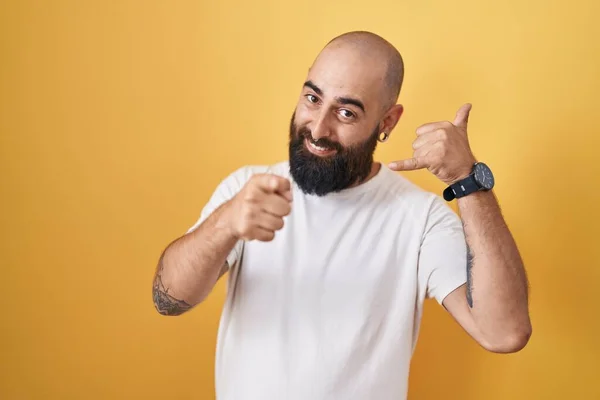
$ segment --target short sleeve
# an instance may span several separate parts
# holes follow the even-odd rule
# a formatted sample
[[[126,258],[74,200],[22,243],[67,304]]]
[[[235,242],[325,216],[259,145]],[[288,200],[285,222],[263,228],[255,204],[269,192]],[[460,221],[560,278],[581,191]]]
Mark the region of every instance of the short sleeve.
[[[436,196],[431,204],[421,245],[419,257],[419,283],[421,287],[426,287],[426,298],[435,298],[440,305],[446,296],[466,282],[467,246],[463,226],[459,216],[440,198]]]
[[[234,197],[242,188],[248,179],[245,168],[242,168],[229,175],[217,186],[209,200],[205,205],[202,210],[199,218],[193,226],[187,230],[187,235],[196,229],[220,206]],[[243,242],[241,240],[237,242],[227,258],[227,262],[229,267],[233,266],[240,256],[243,248]]]

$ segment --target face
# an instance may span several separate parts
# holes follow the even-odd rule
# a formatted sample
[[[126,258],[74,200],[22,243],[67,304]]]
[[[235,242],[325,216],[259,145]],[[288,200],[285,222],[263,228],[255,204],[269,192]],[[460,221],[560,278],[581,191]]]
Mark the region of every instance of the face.
[[[305,126],[300,128],[294,123],[295,114],[290,124],[290,134],[289,151],[290,171],[294,180],[305,193],[322,196],[332,192],[338,192],[364,180],[370,174],[373,161],[373,154],[376,147],[379,132],[376,128],[365,142],[345,147],[338,142],[334,142],[326,138],[314,139],[309,129]]]
[[[386,115],[382,102],[382,78],[385,72],[380,64],[367,57],[360,57],[349,49],[325,49],[312,67],[303,88],[290,124],[290,137],[289,150],[290,172],[294,180],[304,192],[321,196],[332,192],[336,192],[362,182],[370,174],[379,133],[385,128],[389,134],[395,122]]]

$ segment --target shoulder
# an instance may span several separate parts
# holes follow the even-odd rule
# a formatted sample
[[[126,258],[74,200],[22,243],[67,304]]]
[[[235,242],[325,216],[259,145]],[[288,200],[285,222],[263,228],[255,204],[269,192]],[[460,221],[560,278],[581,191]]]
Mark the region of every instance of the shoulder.
[[[413,182],[400,173],[393,171],[386,166],[382,165],[382,179],[379,186],[385,191],[387,197],[392,198],[395,202],[399,202],[408,207],[413,208],[428,208],[441,197],[434,193],[426,190]]]
[[[424,189],[413,182],[400,173],[395,172],[384,166],[382,166],[385,179],[382,180],[382,185],[386,193],[386,196],[400,208],[422,223],[426,223],[439,218],[455,220],[458,216],[440,195]]]

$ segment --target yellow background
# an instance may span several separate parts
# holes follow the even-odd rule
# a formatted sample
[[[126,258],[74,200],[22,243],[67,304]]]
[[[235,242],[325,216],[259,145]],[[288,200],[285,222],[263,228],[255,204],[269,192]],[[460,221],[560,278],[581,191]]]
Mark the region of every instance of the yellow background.
[[[277,162],[287,156],[288,123],[307,69],[322,46],[338,33],[360,29],[376,31],[396,45],[406,60],[406,78],[401,100],[407,109],[390,141],[378,149],[377,157],[385,162],[409,156],[415,128],[424,122],[451,119],[462,102],[473,102],[469,135],[476,155],[492,167],[497,177],[497,195],[524,257],[531,282],[532,340],[522,353],[500,356],[482,351],[437,304],[429,302],[410,378],[410,399],[600,399],[600,299],[600,232],[598,175],[600,63],[599,1],[448,1],[436,0],[386,1],[143,1],[2,1],[0,7],[0,151],[2,326],[0,332],[0,399],[213,399],[213,361],[217,323],[224,296],[223,281],[203,305],[181,318],[163,318],[153,310],[150,281],[162,248],[194,223],[214,187],[225,175],[244,164]],[[406,174],[428,190],[442,191],[443,185],[425,171]]]

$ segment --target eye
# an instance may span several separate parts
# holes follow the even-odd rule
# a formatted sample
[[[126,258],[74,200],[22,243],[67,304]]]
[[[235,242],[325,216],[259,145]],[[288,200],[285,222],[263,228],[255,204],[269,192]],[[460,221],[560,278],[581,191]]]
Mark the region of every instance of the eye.
[[[307,98],[309,102],[315,104],[319,101],[317,97],[311,94],[307,94],[305,97]]]
[[[341,108],[340,113],[344,118],[354,118],[355,116],[356,115],[352,112],[346,109],[342,109]]]

